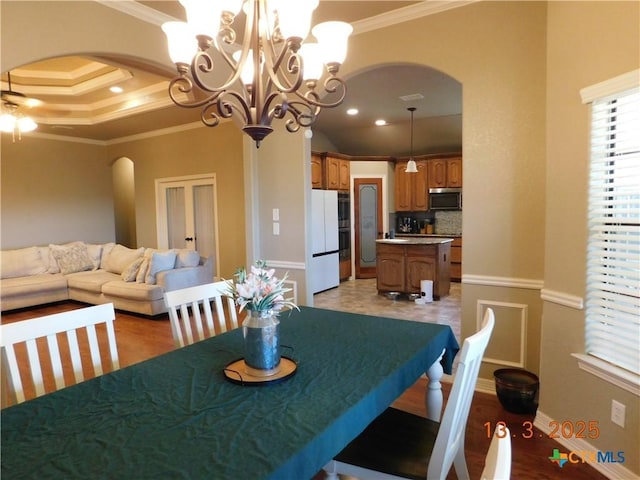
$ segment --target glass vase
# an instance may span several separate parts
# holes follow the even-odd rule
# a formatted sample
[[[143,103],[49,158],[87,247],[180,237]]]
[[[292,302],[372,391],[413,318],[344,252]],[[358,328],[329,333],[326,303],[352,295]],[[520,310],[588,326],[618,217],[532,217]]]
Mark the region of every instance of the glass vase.
[[[276,315],[271,311],[250,311],[242,324],[244,340],[244,359],[246,367],[246,373],[255,376],[260,376],[265,377],[272,376],[278,373],[280,368],[279,327],[280,323]]]

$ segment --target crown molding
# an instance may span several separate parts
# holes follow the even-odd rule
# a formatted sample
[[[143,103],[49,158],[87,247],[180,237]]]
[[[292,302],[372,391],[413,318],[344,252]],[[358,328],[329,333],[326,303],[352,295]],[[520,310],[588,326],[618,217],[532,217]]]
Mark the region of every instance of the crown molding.
[[[353,22],[353,35],[391,26],[418,18],[465,6],[482,0],[429,0],[381,14],[361,20]],[[176,18],[158,11],[132,0],[115,1],[109,0],[94,0],[107,7],[112,8],[146,22],[160,26],[165,22],[178,20]]]
[[[401,8],[361,20],[353,22],[353,35],[355,35],[391,26],[456,8],[462,7],[482,0],[435,0],[433,1],[424,1],[420,3]]]
[[[98,3],[139,19],[146,22],[160,26],[165,22],[178,20],[178,19],[141,4],[134,0],[123,0],[119,1],[107,0],[94,0]]]

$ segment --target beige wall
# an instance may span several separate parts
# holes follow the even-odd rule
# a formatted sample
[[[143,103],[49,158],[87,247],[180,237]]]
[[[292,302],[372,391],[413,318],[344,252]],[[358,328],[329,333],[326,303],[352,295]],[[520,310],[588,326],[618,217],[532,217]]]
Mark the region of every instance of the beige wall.
[[[467,336],[476,330],[481,311],[478,307],[510,303],[507,319],[524,318],[527,327],[521,353],[523,360],[520,366],[537,372],[541,312],[539,294],[544,273],[545,139],[546,19],[546,2],[480,2],[475,4],[391,27],[355,36],[351,41],[347,74],[379,64],[404,62],[425,65],[442,71],[461,83],[463,98],[463,141],[465,208],[463,223],[464,248],[462,336]],[[520,344],[521,323],[505,320],[499,324],[499,338],[512,338]],[[502,366],[498,363],[486,366],[483,376],[488,387],[492,386],[491,369]],[[510,362],[512,354],[509,348],[502,355],[498,347],[497,362]]]
[[[130,158],[125,157],[121,157],[112,162],[112,179],[114,199],[115,235],[117,243],[133,248],[137,245],[136,227],[135,220],[135,184],[134,165]]]
[[[545,289],[582,300],[585,292],[586,208],[589,153],[589,106],[581,103],[579,90],[640,67],[640,2],[550,2],[548,9],[547,64],[547,151],[545,267]],[[576,421],[598,420],[601,431],[600,437],[590,442],[597,448],[604,451],[625,452],[624,467],[640,475],[640,404],[638,397],[579,369],[571,353],[582,353],[584,349],[584,310],[546,301],[543,314],[541,360],[541,411],[552,418]],[[610,421],[612,398],[626,405],[626,427],[622,429]]]
[[[105,242],[114,241],[114,207],[110,165],[103,147],[95,145],[38,138],[31,135],[13,143],[10,135],[2,133],[1,154],[1,247],[4,249],[81,240],[89,242]]]
[[[463,90],[463,141],[465,202],[463,292],[463,337],[475,330],[482,307],[493,306],[502,313],[495,338],[519,341],[522,320],[526,325],[524,346],[515,353],[512,343],[503,349],[495,342],[489,346],[498,363],[485,364],[482,376],[487,387],[492,385],[491,370],[518,354],[524,354],[523,367],[541,373],[541,412],[556,420],[599,420],[602,435],[592,443],[601,450],[626,451],[627,467],[638,475],[638,402],[636,398],[577,369],[569,353],[583,351],[584,311],[540,300],[540,288],[582,298],[584,288],[585,188],[588,153],[588,109],[580,103],[578,89],[638,67],[638,2],[482,2],[351,37],[349,58],[342,71],[347,75],[380,64],[406,62],[437,68],[461,82]],[[168,64],[159,27],[140,23],[93,2],[71,2],[62,9],[59,2],[41,2],[36,14],[20,2],[2,2],[2,70],[42,58],[83,50],[118,52]],[[208,140],[194,132],[181,134],[186,139],[140,142],[108,147],[108,160],[125,155],[135,160],[138,244],[155,243],[150,184],[152,178],[205,169],[199,162],[218,162],[205,155],[238,159],[237,163],[215,165],[218,170],[240,168],[258,169],[246,141],[232,127],[221,142],[233,150],[219,156],[219,146],[206,148]],[[295,163],[307,154],[306,147],[293,138],[266,149],[256,159],[284,163],[272,172],[261,170],[260,177],[275,182],[251,197],[245,215],[250,225],[270,224],[270,209],[290,200],[304,205],[286,213],[288,222],[299,222],[308,233],[307,196],[308,172]],[[301,262],[296,248],[287,259],[277,243],[248,226],[248,260],[255,254],[274,260]],[[611,398],[626,403],[628,428],[622,430],[609,422]],[[9,3],[12,10],[30,21],[8,22],[4,14]],[[233,269],[244,262],[225,259],[225,269]],[[182,150],[176,146],[184,141],[194,149]],[[237,190],[224,197],[235,204]],[[185,159],[185,151],[203,153]],[[228,248],[244,248],[242,239]],[[257,169],[244,175],[256,179]],[[41,38],[56,38],[56,42],[43,42]]]
[[[238,266],[245,264],[245,242],[243,180],[242,139],[241,132],[231,123],[224,123],[215,128],[199,127],[194,129],[111,145],[107,147],[108,157],[113,160],[125,155],[133,161],[134,165],[137,245],[148,247],[157,247],[156,202],[155,183],[156,179],[214,173],[216,177],[216,184],[218,207],[220,265],[220,276],[230,279]]]

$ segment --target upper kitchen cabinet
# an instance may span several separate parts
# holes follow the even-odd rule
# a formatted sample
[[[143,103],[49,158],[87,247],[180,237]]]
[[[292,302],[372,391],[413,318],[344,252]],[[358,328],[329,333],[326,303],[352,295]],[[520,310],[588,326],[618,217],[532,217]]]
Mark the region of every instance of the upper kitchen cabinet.
[[[341,190],[348,191],[350,182],[350,167],[349,160],[343,158],[339,158],[333,154],[328,153],[324,160],[324,169],[326,185],[326,189],[333,190]]]
[[[428,211],[428,198],[427,194],[428,188],[428,168],[426,160],[416,160],[417,173],[405,173],[407,162],[403,161],[397,162],[395,168],[395,207],[396,211]]]
[[[324,166],[324,155],[316,152],[312,152],[311,157],[311,175],[312,189],[325,189],[324,173],[325,175]]]
[[[439,188],[462,187],[462,157],[453,157],[451,158],[434,158],[428,160],[428,188]]]

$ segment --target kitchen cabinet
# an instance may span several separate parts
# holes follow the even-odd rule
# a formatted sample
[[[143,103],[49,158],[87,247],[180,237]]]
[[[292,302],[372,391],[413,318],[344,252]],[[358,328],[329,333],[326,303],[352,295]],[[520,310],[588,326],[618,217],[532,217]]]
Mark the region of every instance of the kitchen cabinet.
[[[348,191],[350,187],[350,164],[349,160],[343,159],[339,159],[339,177],[338,188],[339,190]]]
[[[462,274],[462,237],[455,237],[451,245],[451,250],[450,273],[450,277],[452,281],[460,282]]]
[[[407,162],[403,161],[396,163],[395,170],[395,211],[428,211],[428,197],[427,193],[428,185],[428,165],[426,160],[416,160],[417,173],[405,173]]]
[[[340,190],[347,191],[349,190],[350,176],[350,165],[349,160],[335,157],[328,153],[324,160],[324,168],[325,188],[331,190]]]
[[[389,291],[402,292],[405,288],[405,266],[404,251],[392,246],[382,245],[378,244],[376,254],[376,263],[377,285],[378,291]]]
[[[415,238],[417,239],[385,240],[376,241],[377,271],[377,288],[379,292],[420,293],[420,284],[422,280],[433,280],[433,294],[435,299],[448,295],[450,288],[450,259],[451,239],[425,238]]]
[[[462,187],[462,157],[453,157],[451,158],[434,158],[428,160],[428,188],[458,188]]]
[[[324,160],[322,154],[312,152],[311,157],[311,175],[312,189],[325,189],[324,174]]]

